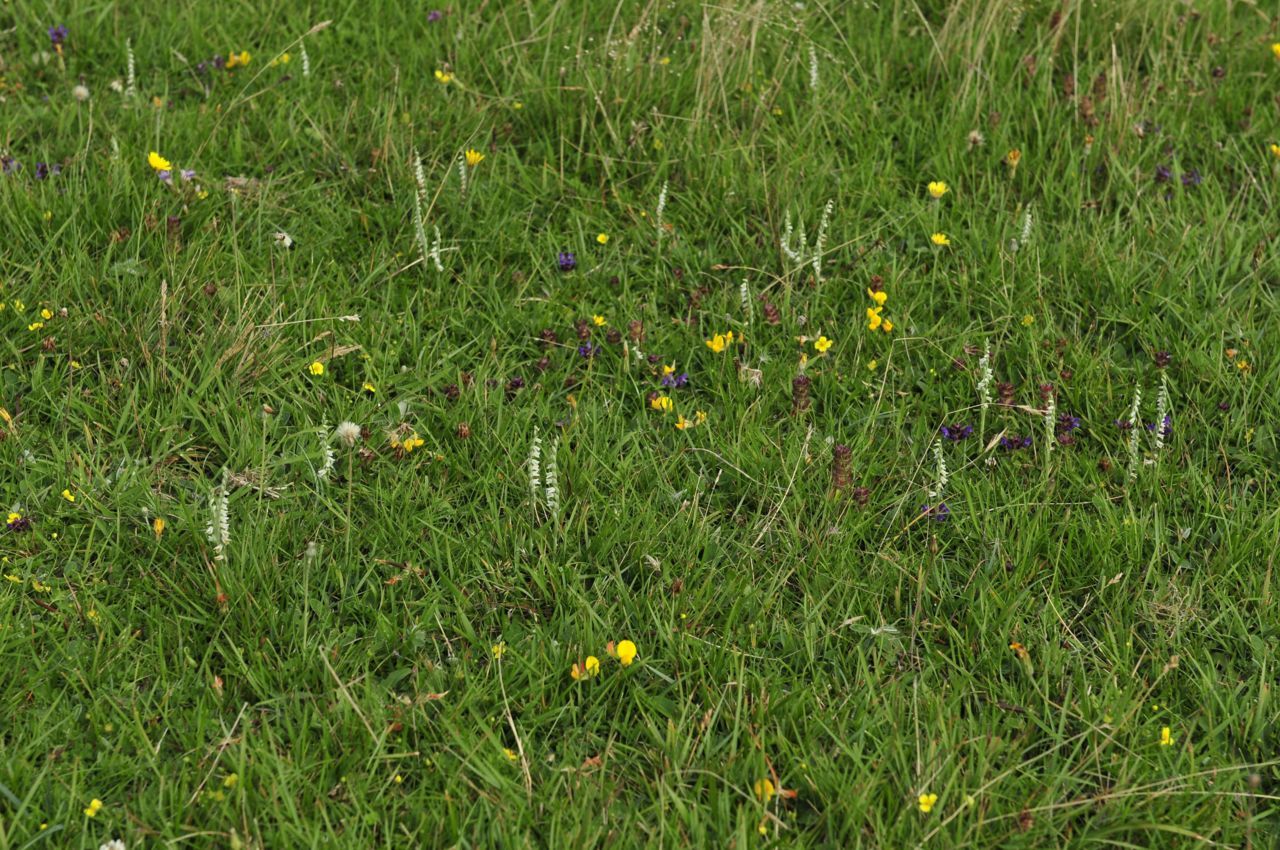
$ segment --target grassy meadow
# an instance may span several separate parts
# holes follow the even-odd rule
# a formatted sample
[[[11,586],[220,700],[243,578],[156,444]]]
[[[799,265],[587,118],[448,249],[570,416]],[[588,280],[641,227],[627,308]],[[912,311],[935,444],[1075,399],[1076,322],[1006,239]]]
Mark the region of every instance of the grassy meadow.
[[[856,848],[1272,848],[1280,846],[1280,576],[1280,357],[1280,13],[1252,1],[901,0],[526,2],[144,3],[14,0],[0,4],[0,501],[0,848],[825,847]]]

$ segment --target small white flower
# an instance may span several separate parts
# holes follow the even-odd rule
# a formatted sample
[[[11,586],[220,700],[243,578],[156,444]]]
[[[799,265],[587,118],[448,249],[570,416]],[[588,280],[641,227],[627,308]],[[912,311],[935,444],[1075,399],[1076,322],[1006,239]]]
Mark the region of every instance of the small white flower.
[[[123,840],[119,839],[114,839],[101,844],[99,850],[126,850],[126,846]]]
[[[361,430],[360,426],[350,421],[343,421],[335,428],[334,435],[338,439],[347,447],[352,447],[361,438]]]

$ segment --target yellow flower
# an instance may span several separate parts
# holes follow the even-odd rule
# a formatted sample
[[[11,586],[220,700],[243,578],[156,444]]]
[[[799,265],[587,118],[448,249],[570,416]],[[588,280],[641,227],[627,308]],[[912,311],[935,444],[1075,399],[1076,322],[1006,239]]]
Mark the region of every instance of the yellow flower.
[[[664,363],[662,371],[662,375],[665,377],[674,374],[675,370],[675,364],[665,365]]]
[[[948,236],[945,233],[937,232],[932,234],[930,238],[933,244],[939,246],[947,246],[951,244]]]
[[[617,645],[616,650],[619,661],[622,666],[626,667],[631,665],[636,657],[637,653],[636,645],[631,640],[622,640]]]
[[[920,811],[926,814],[932,811],[938,799],[937,794],[921,794],[918,798],[918,806]]]
[[[875,359],[873,359],[867,363],[867,369],[870,371],[875,371],[878,367],[878,361]]]
[[[1010,169],[1016,170],[1022,155],[1020,149],[1015,148],[1009,151],[1006,156],[1006,161]]]
[[[893,323],[889,320],[885,319],[881,326],[881,330],[886,333],[891,333],[894,327]]]
[[[650,403],[652,409],[659,410],[665,413],[673,411],[673,402],[670,397],[661,395],[652,399]]]
[[[371,395],[376,393],[376,388],[374,384],[368,381],[365,381],[362,386],[362,390],[367,393]]]
[[[1247,360],[1241,359],[1235,363],[1237,369],[1242,373],[1246,373],[1250,371],[1252,365]]]
[[[512,749],[508,748],[503,748],[503,752],[506,757],[509,761],[513,763],[518,760],[518,756]]]
[[[53,315],[52,311],[46,308],[41,310],[41,317],[46,320],[52,319]]]
[[[247,51],[242,51],[239,53],[232,52],[225,63],[226,69],[232,69],[239,66],[246,66],[250,63],[251,57]]]
[[[164,532],[166,525],[166,521],[160,517],[156,517],[152,524],[153,530],[157,539],[161,538]]]
[[[90,801],[87,807],[83,810],[85,815],[90,818],[96,817],[96,816],[103,806],[102,800],[95,798]]]
[[[453,79],[453,75],[442,70],[437,69],[434,73],[436,81],[442,84],[447,84]]]
[[[1161,746],[1170,746],[1174,743],[1170,727],[1166,726],[1161,728],[1160,743]]]
[[[571,665],[570,675],[574,681],[578,681],[585,677],[586,673],[582,666],[576,662]]]
[[[1280,157],[1280,144],[1273,143],[1269,147],[1270,152],[1276,157]]]
[[[396,784],[402,784],[403,778],[401,774],[395,774],[392,781]]]
[[[1033,324],[1035,320],[1034,316],[1030,314],[1027,314],[1023,316],[1021,321],[1024,326],[1029,326]]]
[[[21,300],[15,299],[13,303],[14,310],[20,313],[25,311],[25,304]]]
[[[235,787],[238,782],[238,775],[235,773],[230,773],[223,778],[223,787],[229,789]]]
[[[881,315],[883,307],[866,308],[866,314],[868,321],[868,329],[872,331],[878,330],[883,322]]]
[[[504,642],[499,642],[491,646],[491,654],[495,660],[500,660],[506,652],[506,646]]]
[[[32,579],[32,589],[38,592],[43,592],[47,593],[51,589],[49,585],[43,583],[36,579]]]
[[[706,422],[708,417],[705,411],[700,410],[695,412],[694,423],[696,425],[700,425]]]
[[[325,368],[323,363],[319,361],[313,361],[309,367],[310,374],[314,376],[320,376],[324,374]]]
[[[756,780],[753,787],[755,794],[761,801],[767,804],[776,793],[776,789],[771,780],[766,778]]]
[[[99,614],[96,610],[96,608],[90,608],[86,613],[86,617],[91,621],[96,623],[99,619]]]
[[[814,349],[820,353],[824,353],[829,350],[833,343],[830,339],[824,336],[820,336],[814,343]]]
[[[24,579],[20,576],[13,574],[5,574],[5,579],[12,583],[19,584],[24,583]]]
[[[410,453],[416,448],[422,447],[425,443],[424,439],[418,437],[415,433],[398,444],[393,441],[393,447],[397,447],[402,448],[405,453]]]
[[[588,676],[594,676],[599,674],[600,670],[600,662],[598,658],[594,656],[587,656],[584,666],[585,671]]]
[[[602,326],[607,323],[605,318],[601,315],[593,315],[593,323],[597,326]]]
[[[939,181],[934,181],[927,184],[928,193],[935,200],[942,198],[949,190],[949,186],[945,182]]]
[[[675,428],[679,430],[685,430],[693,424],[682,415],[679,415],[677,420],[675,423]]]
[[[43,328],[44,326],[43,322],[35,322],[28,325],[28,331],[37,331]]]
[[[7,524],[12,524],[22,519],[22,515],[17,512],[9,512],[7,519]]]
[[[155,171],[167,171],[172,170],[172,166],[171,162],[163,157],[157,151],[151,151],[148,155],[147,162]]]
[[[602,245],[606,244],[609,240],[608,234],[602,232],[596,235],[596,241]]]
[[[471,149],[467,149],[464,155],[467,166],[472,167],[476,166],[485,159],[485,155],[477,150]]]
[[[706,346],[714,352],[719,353],[723,352],[727,343],[725,335],[717,333],[714,337],[705,341]]]
[[[64,489],[61,493],[62,498],[69,502],[74,503],[76,499],[75,495],[68,489]]]
[[[888,296],[886,291],[882,290],[874,291],[868,288],[867,293],[877,306],[883,306],[887,300]]]
[[[1280,60],[1280,42],[1271,44],[1271,49],[1273,54],[1277,60]]]

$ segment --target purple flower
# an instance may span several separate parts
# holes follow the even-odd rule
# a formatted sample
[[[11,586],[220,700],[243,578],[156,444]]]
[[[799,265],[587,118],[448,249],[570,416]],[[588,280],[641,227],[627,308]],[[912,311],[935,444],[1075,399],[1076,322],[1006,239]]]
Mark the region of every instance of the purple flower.
[[[22,167],[21,163],[12,157],[4,156],[0,158],[0,167],[5,175],[11,174],[21,169]]]
[[[30,530],[31,526],[31,521],[28,517],[20,516],[12,521],[7,522],[7,527],[10,532],[18,533]]]
[[[599,347],[594,345],[589,341],[579,346],[578,352],[581,357],[589,359],[595,356],[599,352]]]
[[[576,259],[573,253],[569,252],[560,252],[557,259],[559,268],[563,272],[568,272],[574,270],[577,265]]]
[[[926,505],[922,506],[921,513],[930,517],[930,519],[936,522],[945,522],[949,520],[951,511],[944,501],[936,506]]]
[[[1114,421],[1116,426],[1121,432],[1126,432],[1132,429],[1133,423],[1127,420],[1121,420],[1118,419]]]
[[[1184,187],[1192,187],[1200,185],[1202,181],[1202,177],[1196,168],[1191,170],[1181,175],[1181,181]]]
[[[47,33],[53,47],[56,48],[63,44],[69,33],[68,29],[63,25],[48,27]]]
[[[167,183],[172,183],[172,172],[169,170],[159,170],[157,174],[158,179]]]
[[[1079,417],[1073,416],[1067,413],[1059,414],[1056,426],[1056,429],[1059,434],[1068,434],[1080,427],[1081,421]]]
[[[194,169],[184,169],[180,171],[181,178],[185,181],[189,181],[194,179],[196,177],[196,173]]]
[[[225,66],[226,60],[220,55],[215,55],[212,61],[213,67],[218,70],[222,70]]]
[[[669,374],[662,375],[661,384],[665,388],[681,388],[686,387],[689,381],[689,377],[687,373],[680,373],[679,375]]]
[[[1015,435],[1011,437],[1007,436],[1001,437],[999,444],[1002,450],[1009,451],[1014,451],[1024,448],[1028,448],[1032,445],[1033,441],[1030,436],[1019,436]]]
[[[943,437],[948,440],[953,442],[957,442],[966,438],[972,435],[974,430],[971,425],[963,424],[954,424],[949,426],[945,425],[941,427],[940,431]]]
[[[1167,166],[1161,165],[1155,169],[1155,181],[1158,183],[1162,183],[1169,182],[1172,177],[1172,172]]]
[[[427,23],[433,23],[439,20],[443,17],[443,13],[438,10],[433,10],[428,13],[427,18]]]
[[[44,162],[37,162],[35,172],[35,180],[44,180],[50,175],[49,166]]]

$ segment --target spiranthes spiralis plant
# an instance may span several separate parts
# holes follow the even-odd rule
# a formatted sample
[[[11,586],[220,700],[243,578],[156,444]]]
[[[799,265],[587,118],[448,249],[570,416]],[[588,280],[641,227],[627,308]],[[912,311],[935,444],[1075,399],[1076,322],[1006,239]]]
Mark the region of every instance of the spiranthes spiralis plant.
[[[985,422],[988,410],[992,402],[991,388],[994,380],[994,375],[991,365],[991,354],[990,341],[988,340],[985,345],[984,352],[977,365],[978,380],[977,387],[977,392],[980,405],[980,415],[979,438],[985,440]]]
[[[809,376],[802,374],[795,376],[792,381],[792,415],[798,415],[808,410],[811,404],[810,392],[812,380]]]
[[[811,90],[816,91],[819,85],[819,64],[817,51],[815,45],[810,42],[809,49],[809,85]]]
[[[928,494],[931,500],[941,500],[945,493],[946,488],[949,482],[949,474],[945,459],[941,437],[934,440],[933,449],[935,464],[933,485]]]
[[[808,264],[813,270],[815,282],[821,282],[822,256],[831,215],[834,209],[834,201],[830,199],[824,207],[820,221],[817,235],[811,250],[808,242],[802,218],[798,232],[793,233],[792,219],[789,211],[784,214],[784,232],[780,242],[782,252],[800,268]]]
[[[1134,394],[1127,422],[1127,427],[1129,432],[1127,448],[1128,456],[1127,477],[1130,482],[1137,478],[1140,458],[1140,434],[1141,428],[1140,415],[1142,391],[1141,384],[1135,384]]]
[[[310,62],[308,52],[307,52],[305,40],[302,40],[300,47],[300,54],[302,70],[302,76],[307,79],[310,75]]]
[[[1163,450],[1172,430],[1172,413],[1168,385],[1167,372],[1161,371],[1161,382],[1156,401],[1156,420],[1153,427],[1152,439],[1153,449],[1157,459]]]
[[[851,480],[851,461],[852,449],[846,444],[834,444],[832,451],[832,461],[831,468],[832,488],[836,491],[842,491],[849,487]]]
[[[1016,253],[1021,249],[1026,247],[1029,243],[1032,233],[1032,204],[1028,203],[1023,215],[1020,232],[1019,236],[1010,240],[1010,246],[1011,252]]]
[[[531,496],[532,496],[535,510],[537,506],[542,487],[541,466],[542,445],[539,429],[535,426],[527,462],[529,475]]]
[[[655,224],[660,241],[663,231],[663,221],[668,199],[668,182],[664,180],[658,199],[655,212]]]
[[[136,68],[134,52],[132,46],[131,39],[126,39],[126,46],[127,70],[124,94],[127,99],[132,100],[136,97],[137,92],[136,81]]]
[[[209,543],[213,545],[215,554],[214,561],[225,562],[227,549],[230,543],[228,485],[230,475],[224,467],[220,484],[211,491],[209,503],[210,518],[206,528],[206,537]]]
[[[324,458],[323,464],[316,472],[317,481],[323,482],[334,469],[336,461],[336,454],[331,445],[331,439],[327,425],[322,422],[321,426],[316,430],[316,434],[319,439]]]
[[[544,490],[547,510],[552,519],[558,517],[560,506],[560,495],[558,485],[558,466],[557,459],[560,443],[560,437],[558,433],[553,440],[546,458],[545,477],[545,485]]]
[[[1057,430],[1058,424],[1056,406],[1056,392],[1051,391],[1047,394],[1044,411],[1042,416],[1045,438],[1046,454],[1051,453],[1057,445]]]
[[[745,277],[741,282],[739,290],[740,301],[746,323],[751,324],[753,315],[752,300],[747,279]]]

